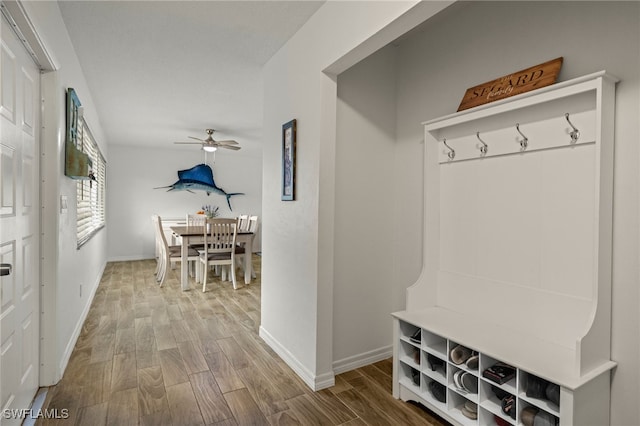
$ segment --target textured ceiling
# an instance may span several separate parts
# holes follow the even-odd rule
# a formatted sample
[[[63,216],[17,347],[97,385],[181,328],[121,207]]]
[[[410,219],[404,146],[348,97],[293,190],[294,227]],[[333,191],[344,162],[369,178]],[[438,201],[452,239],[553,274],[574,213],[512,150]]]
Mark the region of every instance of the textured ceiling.
[[[259,155],[261,151],[262,93],[261,67],[309,18],[324,2],[316,1],[59,1],[60,9],[93,97],[108,144],[173,147],[173,141],[188,141],[187,136],[206,137],[204,129],[215,128],[214,140],[235,139],[242,145],[242,153]],[[195,146],[181,149],[199,149]]]

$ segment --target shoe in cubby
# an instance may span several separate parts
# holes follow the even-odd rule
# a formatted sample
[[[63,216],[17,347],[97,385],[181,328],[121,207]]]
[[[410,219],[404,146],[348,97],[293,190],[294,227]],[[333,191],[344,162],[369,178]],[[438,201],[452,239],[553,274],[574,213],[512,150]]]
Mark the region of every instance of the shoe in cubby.
[[[560,387],[556,384],[527,372],[519,370],[519,397],[531,404],[552,414],[559,418],[560,406]]]
[[[525,426],[558,426],[559,422],[559,417],[545,410],[529,404],[524,400],[520,405],[519,422]]]
[[[508,364],[484,354],[481,354],[480,359],[479,370],[481,373],[481,378],[514,395],[518,394],[516,386],[516,368]]]
[[[503,407],[509,407],[505,401],[516,400],[516,396],[504,390],[496,385],[484,380],[480,380],[479,399],[479,404],[481,408],[492,415],[485,418],[481,424],[494,424],[493,416],[497,416],[510,424],[514,424],[517,411],[517,406],[511,406],[513,411],[504,412]]]

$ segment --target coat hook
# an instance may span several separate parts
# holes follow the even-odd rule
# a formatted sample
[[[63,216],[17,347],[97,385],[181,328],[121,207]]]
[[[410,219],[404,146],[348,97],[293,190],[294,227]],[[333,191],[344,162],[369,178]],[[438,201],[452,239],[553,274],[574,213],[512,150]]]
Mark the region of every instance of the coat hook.
[[[523,139],[519,141],[521,148],[522,151],[526,150],[528,146],[528,138],[520,131],[519,127],[519,123],[516,124],[516,129],[518,133],[522,136]]]
[[[480,135],[478,131],[476,134],[477,138],[480,142],[483,145],[479,147],[482,156],[486,155],[486,154],[488,150],[488,146],[480,137]]]
[[[447,154],[449,160],[453,160],[455,157],[455,150],[449,146],[446,142],[446,138],[442,140],[444,144],[449,150],[449,151]]]
[[[571,141],[572,145],[576,143],[580,135],[580,133],[578,129],[573,125],[569,119],[569,113],[565,113],[565,117],[568,123],[571,127],[573,129],[570,133]]]

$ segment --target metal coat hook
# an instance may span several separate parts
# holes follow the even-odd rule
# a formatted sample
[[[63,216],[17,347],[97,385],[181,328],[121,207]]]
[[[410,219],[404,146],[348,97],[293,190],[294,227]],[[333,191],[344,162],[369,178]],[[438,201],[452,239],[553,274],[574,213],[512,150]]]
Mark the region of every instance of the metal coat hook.
[[[449,146],[446,142],[446,138],[442,140],[444,144],[449,150],[449,151],[447,154],[449,160],[453,160],[455,157],[455,150]]]
[[[565,113],[565,117],[568,123],[571,127],[573,129],[570,133],[571,141],[572,145],[576,143],[580,135],[580,133],[578,129],[573,125],[569,119],[569,113]]]
[[[527,149],[528,145],[528,138],[520,131],[519,127],[519,123],[516,124],[516,129],[518,133],[522,136],[523,139],[518,141],[520,144],[522,152],[523,151]]]
[[[477,138],[480,142],[483,145],[479,147],[480,151],[483,156],[487,154],[488,149],[488,145],[480,138],[479,132],[476,133]]]

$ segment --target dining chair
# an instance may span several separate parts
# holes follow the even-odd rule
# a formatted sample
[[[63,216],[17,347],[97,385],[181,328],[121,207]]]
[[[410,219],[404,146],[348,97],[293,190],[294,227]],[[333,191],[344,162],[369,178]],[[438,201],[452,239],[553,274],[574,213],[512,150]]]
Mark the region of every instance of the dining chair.
[[[187,226],[204,226],[206,217],[204,214],[186,214],[186,222]]]
[[[208,218],[205,223],[209,224],[210,232],[204,231],[203,236],[205,250],[201,250],[199,258],[202,268],[201,274],[203,283],[203,292],[206,292],[207,278],[209,270],[209,266],[229,266],[229,273],[234,289],[237,289],[236,274],[235,275],[236,256],[244,254],[244,248],[236,246],[237,227],[237,219],[213,218]],[[222,280],[225,281],[225,270],[223,267],[222,276]]]
[[[186,222],[187,226],[205,226],[206,220],[206,216],[203,214],[186,214]],[[189,247],[194,249],[200,251],[204,249],[204,244],[200,242],[195,243],[190,243]]]
[[[159,243],[159,251],[160,253],[156,276],[156,280],[160,283],[161,288],[166,278],[168,268],[170,268],[171,262],[177,262],[181,261],[181,246],[172,246],[168,245],[162,226],[162,221],[159,215],[154,215],[153,220],[155,225],[156,239]],[[199,258],[199,253],[194,249],[189,248],[189,251],[187,259],[188,262],[196,262]],[[200,279],[198,278],[199,268],[195,268],[196,280]]]
[[[254,234],[254,239],[258,228],[258,216],[256,215],[252,215],[248,217],[246,231],[250,232]],[[256,279],[256,274],[254,269],[252,267],[251,274],[252,278]],[[244,243],[240,245],[244,247]]]
[[[244,231],[249,228],[248,227],[248,222],[249,216],[247,215],[240,215],[237,217],[238,227],[238,232]]]
[[[157,231],[158,225],[158,220],[159,216],[154,214],[151,218],[153,225],[155,240],[155,258],[157,263],[156,265],[156,269],[153,274],[157,276],[160,271],[161,266],[161,262],[162,250],[161,246],[162,242]]]

